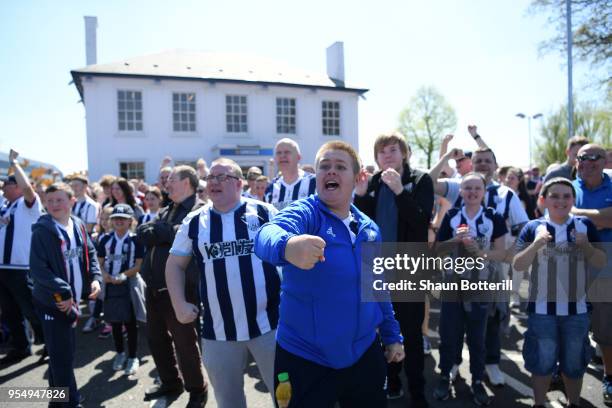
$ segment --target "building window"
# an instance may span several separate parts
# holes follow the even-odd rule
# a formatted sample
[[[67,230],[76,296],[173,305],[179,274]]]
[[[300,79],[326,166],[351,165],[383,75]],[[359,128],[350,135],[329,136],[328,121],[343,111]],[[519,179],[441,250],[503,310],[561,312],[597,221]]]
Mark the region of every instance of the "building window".
[[[277,133],[282,134],[296,134],[296,100],[293,98],[276,98],[276,115]]]
[[[340,136],[340,103],[335,101],[322,101],[322,127],[323,135],[336,136]]]
[[[120,162],[120,176],[129,180],[134,178],[137,179],[145,179],[144,162]]]
[[[196,116],[195,112],[196,102],[196,97],[195,93],[173,93],[173,130],[176,132],[196,132]]]
[[[226,131],[232,133],[245,133],[248,131],[247,124],[247,97],[238,95],[226,95]]]
[[[118,90],[118,127],[120,131],[143,131],[142,110],[142,93],[139,91],[134,91]]]

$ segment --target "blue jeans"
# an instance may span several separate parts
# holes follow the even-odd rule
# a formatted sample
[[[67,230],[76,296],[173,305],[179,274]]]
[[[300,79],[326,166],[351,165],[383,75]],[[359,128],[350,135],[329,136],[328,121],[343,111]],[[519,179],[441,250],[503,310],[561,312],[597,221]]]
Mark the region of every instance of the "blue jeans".
[[[593,351],[588,338],[590,319],[588,313],[566,316],[530,314],[528,318],[528,328],[525,334],[525,339],[523,349],[523,355],[526,369],[534,375],[541,376],[547,376],[552,374],[558,362],[562,373],[567,377],[573,379],[580,379],[584,374],[591,358]]]
[[[473,302],[469,303],[470,310],[467,310],[462,302],[442,302],[441,309],[439,330],[440,334],[440,359],[439,366],[442,376],[448,376],[452,367],[457,361],[457,353],[461,352],[464,330],[467,336],[466,340],[470,354],[470,370],[472,377],[472,381],[482,380],[485,366],[485,336],[488,312],[490,304],[486,302]]]

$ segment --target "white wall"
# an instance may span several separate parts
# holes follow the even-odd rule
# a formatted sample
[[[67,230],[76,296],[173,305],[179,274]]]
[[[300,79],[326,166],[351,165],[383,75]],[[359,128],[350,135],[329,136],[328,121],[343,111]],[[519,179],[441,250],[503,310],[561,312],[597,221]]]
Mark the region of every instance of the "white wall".
[[[263,148],[272,148],[278,139],[287,136],[292,137],[300,144],[304,163],[313,163],[317,149],[326,141],[339,138],[322,135],[321,104],[323,100],[339,101],[341,108],[341,138],[358,149],[358,94],[349,92],[243,84],[208,83],[197,81],[184,81],[98,77],[83,78],[84,97],[86,110],[88,165],[90,179],[97,180],[102,174],[119,174],[119,161],[144,161],[146,180],[150,182],[156,180],[159,163],[164,156],[169,155],[176,160],[195,160],[201,156],[209,163],[218,156],[213,150],[214,146],[258,145]],[[143,131],[118,132],[117,90],[134,90],[142,92],[143,110]],[[172,92],[192,92],[196,94],[196,132],[172,132]],[[226,132],[225,113],[225,98],[227,94],[248,95],[248,134],[238,135]],[[296,97],[296,135],[280,135],[276,133],[276,97]],[[268,158],[250,156],[240,158],[245,165]]]

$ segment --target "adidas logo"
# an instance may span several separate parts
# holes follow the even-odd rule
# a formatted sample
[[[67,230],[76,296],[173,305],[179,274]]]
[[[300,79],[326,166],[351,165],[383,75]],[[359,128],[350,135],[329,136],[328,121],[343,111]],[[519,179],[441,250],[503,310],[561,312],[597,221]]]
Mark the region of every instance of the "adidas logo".
[[[54,319],[54,317],[47,314],[44,314],[44,317],[45,321],[53,321]]]
[[[335,238],[336,236],[334,232],[333,231],[332,227],[329,227],[326,232],[329,235]]]

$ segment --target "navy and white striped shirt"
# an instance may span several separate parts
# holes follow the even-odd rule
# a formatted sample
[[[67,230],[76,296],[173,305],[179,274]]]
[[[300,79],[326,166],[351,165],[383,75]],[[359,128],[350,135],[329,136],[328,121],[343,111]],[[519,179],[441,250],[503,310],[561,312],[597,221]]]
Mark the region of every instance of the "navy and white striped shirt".
[[[208,204],[186,217],[177,234],[170,253],[179,256],[188,256],[195,255],[201,271],[200,292],[203,305],[203,324],[202,337],[209,340],[232,341],[243,341],[251,339],[276,329],[278,322],[278,310],[280,299],[280,276],[276,267],[259,259],[254,253],[254,245],[253,240],[259,227],[270,220],[277,212],[274,207],[263,202],[241,197],[240,202],[233,210],[222,214],[213,209],[213,204]]]
[[[468,217],[463,206],[460,208],[454,208],[449,210],[445,215],[438,232],[438,241],[442,242],[449,240],[457,235],[458,226],[465,225],[469,226],[469,233],[483,250],[492,249],[493,242],[498,238],[504,236],[508,231],[506,224],[501,215],[497,213],[494,209],[481,207],[477,214],[472,218]],[[469,279],[474,280],[489,280],[492,269],[495,265],[489,263],[488,267],[481,270],[474,269]]]
[[[539,250],[532,264],[530,280],[528,312],[537,314],[564,316],[587,313],[586,299],[588,279],[588,271],[585,261],[583,252],[576,248],[575,241],[576,232],[586,234],[589,242],[599,242],[599,238],[596,228],[588,218],[570,215],[564,224],[560,225],[553,223],[548,216],[530,221],[522,230],[516,243],[517,252],[524,250],[534,241],[540,230],[545,229],[551,234],[552,240]]]
[[[498,183],[492,182],[487,186],[484,199],[485,207],[494,209],[497,213],[502,215],[507,224],[511,227],[525,223],[529,221],[527,214],[520,201],[517,195],[513,193],[511,189]],[[462,204],[462,199],[460,195],[460,191],[461,179],[446,179],[447,190],[444,196],[455,208],[460,208]]]
[[[83,232],[79,231],[74,222],[70,219],[68,225],[64,226],[58,222],[54,220],[59,238],[61,243],[61,249],[65,265],[66,281],[70,285],[72,293],[73,299],[78,302],[81,297],[83,285],[83,281],[81,271],[81,261],[83,254],[84,239]]]
[[[264,197],[265,202],[273,205],[280,210],[292,202],[309,196],[315,193],[316,189],[316,177],[313,173],[303,172],[301,175],[296,181],[291,184],[287,184],[281,175],[274,179],[267,188]]]
[[[72,207],[72,215],[73,215],[79,218],[86,224],[96,224],[98,219],[99,206],[93,199],[86,195],[83,199],[79,199]]]
[[[99,258],[104,258],[104,267],[106,272],[112,276],[116,276],[120,273],[134,267],[136,259],[143,259],[143,246],[136,242],[135,238],[135,234],[128,231],[121,239],[115,232],[107,234],[100,238],[97,250]]]
[[[155,213],[148,212],[143,215],[141,215],[138,219],[138,225],[141,225],[149,222],[153,220],[158,214],[157,212]]]

